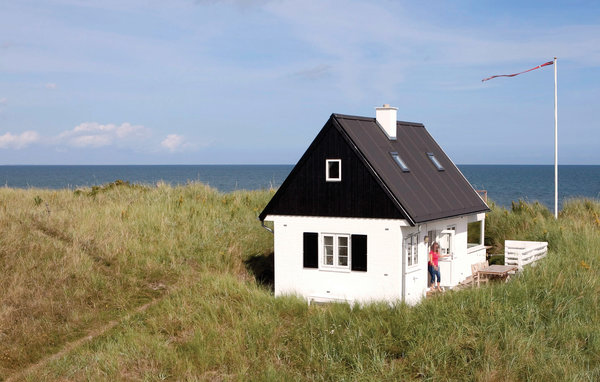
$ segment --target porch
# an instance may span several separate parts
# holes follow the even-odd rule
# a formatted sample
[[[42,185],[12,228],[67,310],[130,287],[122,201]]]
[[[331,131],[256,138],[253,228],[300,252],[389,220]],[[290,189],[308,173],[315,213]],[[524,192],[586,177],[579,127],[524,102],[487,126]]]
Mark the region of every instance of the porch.
[[[472,276],[471,265],[487,261],[486,260],[486,248],[482,245],[467,247],[466,254],[453,254],[448,258],[439,260],[439,264],[441,280],[441,286],[448,288],[453,288],[462,283],[468,278]]]

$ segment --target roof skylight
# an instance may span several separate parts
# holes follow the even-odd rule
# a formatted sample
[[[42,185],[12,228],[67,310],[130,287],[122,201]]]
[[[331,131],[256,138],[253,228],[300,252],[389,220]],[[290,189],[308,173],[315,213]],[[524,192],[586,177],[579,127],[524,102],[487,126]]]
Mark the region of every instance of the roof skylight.
[[[390,152],[391,155],[395,161],[399,166],[403,172],[409,172],[410,170],[404,161],[402,160],[397,152]]]
[[[429,158],[437,169],[439,170],[437,171],[444,171],[444,168],[438,160],[433,153],[427,153],[427,154]]]

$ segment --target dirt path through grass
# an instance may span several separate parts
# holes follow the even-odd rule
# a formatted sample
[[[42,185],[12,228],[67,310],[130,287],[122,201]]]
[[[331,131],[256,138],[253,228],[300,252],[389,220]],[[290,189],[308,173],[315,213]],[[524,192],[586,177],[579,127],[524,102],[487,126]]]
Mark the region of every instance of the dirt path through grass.
[[[53,354],[51,354],[41,359],[35,363],[22,370],[18,371],[7,377],[4,381],[7,382],[17,381],[24,378],[33,372],[66,355],[75,349],[95,339],[113,329],[123,322],[127,321],[134,315],[145,312],[146,310],[162,301],[170,294],[170,290],[167,290],[167,292],[153,300],[135,309],[119,319],[113,320],[98,328],[90,330],[86,336],[65,344],[61,350]]]

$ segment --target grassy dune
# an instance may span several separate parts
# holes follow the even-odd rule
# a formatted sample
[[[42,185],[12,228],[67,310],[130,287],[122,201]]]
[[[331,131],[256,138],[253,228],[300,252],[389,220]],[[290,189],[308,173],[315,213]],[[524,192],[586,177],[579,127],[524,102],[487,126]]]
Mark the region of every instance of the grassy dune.
[[[502,253],[503,238],[550,241],[550,254],[543,262],[506,284],[448,293],[428,299],[414,308],[379,304],[351,308],[343,303],[310,307],[296,297],[273,298],[269,288],[257,282],[251,271],[260,274],[269,264],[273,236],[261,228],[256,216],[272,195],[270,191],[237,192],[225,195],[199,183],[175,188],[164,185],[148,188],[118,183],[80,192],[0,189],[0,377],[15,376],[28,380],[392,380],[600,380],[600,273],[600,202],[574,199],[566,204],[557,223],[545,207],[515,202],[511,211],[496,207],[488,214],[486,240]],[[17,373],[114,320],[119,324],[92,340],[22,375]],[[147,310],[130,315],[138,307],[155,300]]]

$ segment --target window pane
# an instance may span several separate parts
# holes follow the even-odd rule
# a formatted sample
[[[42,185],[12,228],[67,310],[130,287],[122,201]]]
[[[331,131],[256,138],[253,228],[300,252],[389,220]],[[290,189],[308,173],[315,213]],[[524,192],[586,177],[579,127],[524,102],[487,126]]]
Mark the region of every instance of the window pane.
[[[405,252],[407,259],[407,265],[410,266],[412,265],[411,246],[411,238],[409,237],[405,239],[404,243],[405,248]]]
[[[333,241],[333,236],[324,236],[324,259],[325,265],[333,265],[334,256],[333,255],[334,250]]]
[[[438,160],[433,153],[427,153],[427,154],[434,165],[439,171],[443,171],[444,169],[444,168]]]
[[[469,248],[470,247],[483,244],[483,241],[481,229],[482,225],[481,226],[481,221],[474,221],[476,222],[468,223],[467,227],[468,235],[467,234],[468,238],[467,240]]]
[[[446,255],[450,254],[450,234],[443,234],[440,238],[440,251],[442,255]]]
[[[414,235],[413,237],[412,244],[413,264],[417,264],[418,262],[418,243],[419,239],[418,235]]]
[[[437,240],[436,237],[436,231],[434,230],[430,230],[432,231],[428,231],[428,239],[429,237],[428,246],[429,244],[428,252],[431,248],[431,245]]]
[[[340,162],[338,161],[329,161],[328,164],[328,178],[331,179],[339,179],[340,177]]]
[[[328,265],[333,265],[333,258],[334,260],[333,251],[333,246],[325,246],[325,264]]]
[[[338,239],[338,265],[341,266],[347,266],[348,264],[348,237],[343,236],[339,236]]]
[[[408,172],[409,170],[408,166],[405,163],[396,152],[392,152],[391,154],[393,158],[403,172]]]

